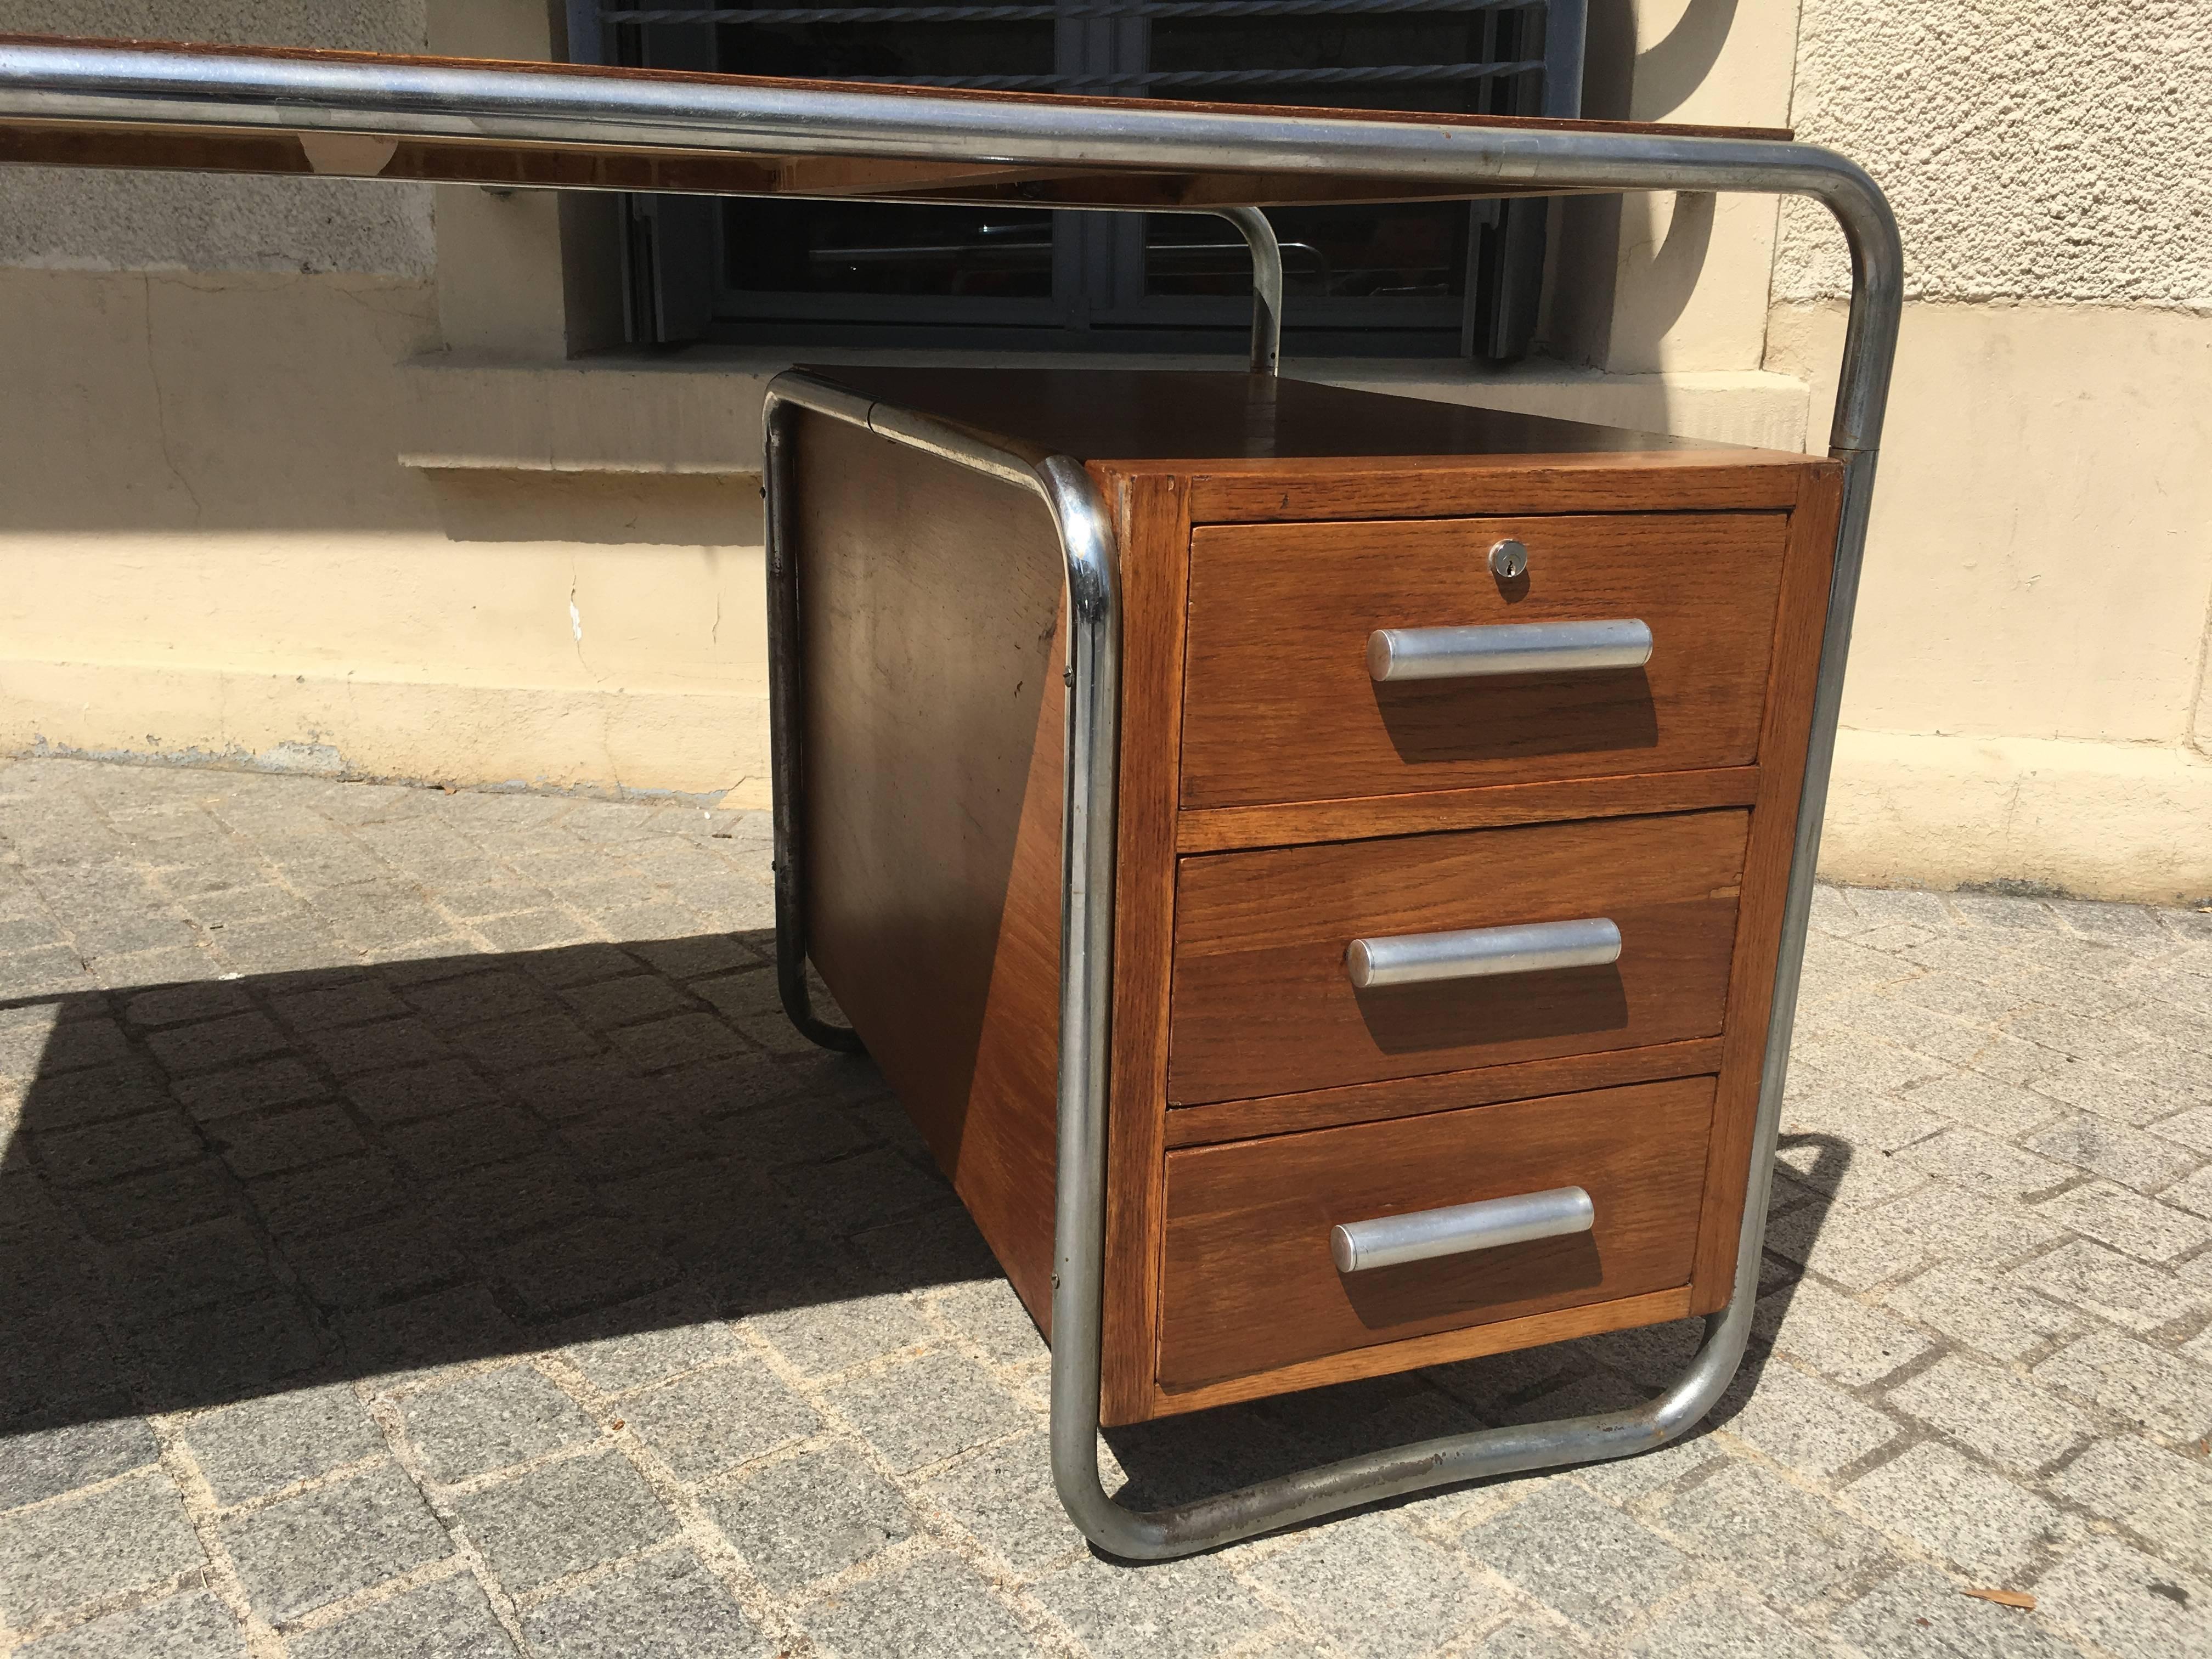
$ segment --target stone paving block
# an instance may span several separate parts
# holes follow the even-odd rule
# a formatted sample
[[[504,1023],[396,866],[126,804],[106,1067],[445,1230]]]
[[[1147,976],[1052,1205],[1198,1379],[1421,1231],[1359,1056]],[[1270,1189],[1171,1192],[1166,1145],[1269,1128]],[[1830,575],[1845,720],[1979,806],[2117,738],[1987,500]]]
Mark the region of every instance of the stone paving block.
[[[2201,1097],[2186,1090],[2130,1075],[2102,1065],[2083,1062],[2057,1067],[2033,1084],[2033,1091],[2102,1117],[2139,1127],[2155,1124],[2158,1133],[2195,1146],[2200,1152],[2212,1148],[2172,1131],[2172,1117],[2195,1106]]]
[[[779,1595],[788,1595],[817,1578],[845,1570],[914,1534],[914,1518],[906,1498],[872,1468],[854,1446],[842,1441],[771,1462],[703,1498],[708,1513],[760,1578]]]
[[[171,1095],[160,1072],[137,1058],[56,1077],[46,1073],[34,1055],[21,1061],[24,1091],[35,1127],[47,1132],[133,1116],[169,1107]]]
[[[1693,1430],[1690,1437],[1638,1455],[1582,1466],[1575,1470],[1573,1479],[1618,1504],[1626,1505],[1726,1460],[1726,1448],[1706,1433]]]
[[[159,1447],[150,1429],[143,1420],[134,1417],[70,1424],[51,1428],[0,1436],[0,1510],[13,1509],[104,1480],[157,1461]]]
[[[222,1165],[210,1159],[126,1178],[108,1185],[81,1191],[76,1203],[88,1231],[98,1240],[117,1242],[170,1232],[231,1213],[241,1206],[235,1182]]]
[[[383,1453],[385,1443],[349,1385],[343,1383],[273,1395],[185,1418],[177,1425],[219,1504],[230,1505],[266,1494]]]
[[[1581,1628],[1602,1638],[1618,1638],[1653,1602],[1695,1582],[1698,1573],[1691,1560],[1651,1529],[1569,1483],[1558,1482],[1461,1536],[1461,1547]]]
[[[539,1602],[523,1616],[524,1629],[534,1651],[546,1659],[625,1659],[647,1653],[663,1659],[763,1659],[774,1646],[733,1600],[726,1586],[687,1548],[659,1553]]]
[[[104,1270],[135,1313],[149,1314],[193,1307],[273,1290],[276,1284],[263,1243],[248,1223],[235,1216],[222,1218],[167,1235],[113,1245],[102,1253]]]
[[[1659,1614],[1626,1649],[1626,1659],[1832,1659],[1838,1650],[1814,1632],[1788,1624],[1760,1603],[1727,1591],[1705,1590]],[[1533,1640],[1523,1650],[1531,1656],[1558,1651]]]
[[[50,1179],[66,1186],[109,1182],[128,1176],[196,1161],[204,1152],[201,1137],[182,1114],[171,1109],[71,1130],[31,1133],[29,1139],[37,1160]],[[36,1114],[35,1095],[27,1109]]]
[[[1956,1439],[2015,1476],[2027,1476],[2061,1458],[2096,1431],[2086,1415],[2004,1369],[1949,1354],[1933,1366],[1885,1395],[1884,1404],[1908,1413]]]
[[[823,1376],[925,1342],[935,1334],[904,1297],[893,1292],[830,1298],[749,1316],[746,1323],[766,1338],[794,1368],[809,1376]]]
[[[2148,1333],[2177,1321],[2200,1319],[2212,1311],[2212,1286],[2194,1287],[2164,1269],[2150,1267],[2087,1241],[2077,1241],[2019,1268],[2014,1276],[2056,1299],[2078,1306],[2139,1333]]]
[[[380,1125],[399,1124],[497,1102],[499,1096],[469,1065],[456,1059],[428,1065],[351,1078],[345,1085],[345,1095],[371,1119]]]
[[[568,1159],[552,1152],[511,1162],[477,1168],[423,1190],[424,1208],[456,1237],[471,1247],[560,1222],[592,1209],[594,1197]]]
[[[946,1459],[980,1443],[1029,1427],[1030,1412],[1005,1393],[987,1370],[959,1354],[943,1351],[902,1361],[832,1383],[825,1391],[830,1404],[852,1422],[898,1472],[904,1473]]]
[[[473,929],[496,951],[510,952],[543,950],[584,943],[592,936],[588,929],[574,915],[556,907],[481,919],[473,923]]]
[[[641,1024],[619,1027],[608,1033],[611,1042],[641,1071],[654,1071],[747,1053],[750,1046],[727,1025],[711,1014],[694,1011]]]
[[[395,1464],[386,1462],[221,1524],[219,1531],[256,1609],[273,1621],[283,1621],[451,1554],[451,1541],[417,1492]]]
[[[13,1650],[19,1659],[245,1659],[249,1651],[243,1630],[218,1601],[206,1590],[194,1589],[139,1607],[123,1609],[60,1632]]]
[[[490,1021],[504,1021],[552,1012],[554,1006],[544,989],[526,975],[501,966],[406,988],[404,998],[425,1024],[443,1033]]]
[[[287,1288],[267,1294],[211,1306],[125,1318],[125,1326],[140,1373],[162,1401],[193,1404],[265,1389],[307,1371],[325,1357],[324,1338],[296,1294]]]
[[[508,1591],[521,1595],[574,1572],[639,1551],[675,1533],[678,1523],[627,1460],[611,1449],[560,1461],[455,1500],[463,1524]]]
[[[2075,1171],[1974,1129],[1954,1127],[1905,1148],[1898,1157],[1930,1175],[1990,1198],[2015,1198],[2053,1189],[2075,1177]]]
[[[717,1321],[656,1329],[647,1329],[573,1345],[562,1353],[596,1387],[607,1393],[621,1393],[696,1367],[736,1350],[739,1341],[733,1330]]]
[[[908,1562],[814,1605],[804,1616],[809,1631],[842,1659],[908,1659],[921,1652],[969,1656],[1030,1652],[1033,1647],[1012,1611],[965,1563],[945,1554],[930,1554]]]
[[[322,1163],[364,1151],[367,1144],[343,1109],[335,1104],[315,1104],[250,1116],[233,1117],[210,1129],[208,1143],[241,1180],[249,1180]]]
[[[2073,1334],[2083,1322],[2079,1316],[2055,1306],[2014,1282],[1971,1267],[1936,1266],[1905,1284],[1881,1291],[1881,1300],[1887,1306],[1959,1341],[2000,1358],[2016,1359],[2056,1339]]]
[[[670,1382],[624,1397],[620,1409],[632,1430],[666,1462],[680,1480],[697,1481],[764,1455],[786,1443],[815,1433],[821,1425],[814,1411],[773,1375],[763,1362],[748,1352],[732,1359],[688,1373]]]
[[[297,1060],[289,1055],[231,1070],[177,1080],[173,1092],[198,1121],[209,1125],[240,1113],[316,1100],[328,1093],[321,1079]]]
[[[2141,1192],[2154,1191],[2194,1169],[2199,1161],[2187,1151],[2155,1134],[2140,1132],[2092,1114],[2080,1113],[2061,1121],[2028,1139],[2027,1146],[2048,1158],[2058,1159]]]
[[[283,1240],[309,1240],[350,1231],[404,1206],[409,1200],[387,1159],[373,1153],[340,1159],[324,1165],[269,1177],[247,1184],[247,1199],[271,1233]]]
[[[486,1267],[527,1321],[543,1321],[629,1301],[675,1282],[679,1269],[662,1254],[649,1233],[632,1221],[588,1217],[513,1243],[486,1258]]]
[[[2098,1404],[2158,1435],[2178,1440],[2194,1440],[2212,1432],[2212,1372],[2165,1351],[2111,1332],[2094,1331],[2033,1367],[2037,1380]]]
[[[2199,1568],[2212,1567],[2212,1473],[2201,1455],[2172,1453],[2132,1437],[2112,1437],[2097,1441],[2048,1482],[2051,1491],[2130,1529],[2156,1549]]]
[[[408,1659],[514,1659],[517,1650],[475,1579],[463,1571],[366,1607],[332,1625],[289,1638],[288,1649],[294,1659],[369,1659],[372,1655]]]
[[[2171,1116],[2163,1116],[2153,1125],[2154,1131],[2160,1136],[2178,1142],[2199,1152],[2212,1155],[2212,1103],[2179,1111]]]
[[[307,1293],[323,1307],[342,1309],[381,1304],[431,1288],[457,1275],[461,1267],[442,1239],[430,1234],[421,1218],[403,1215],[341,1234],[289,1245],[286,1255]]]
[[[600,1052],[600,1041],[581,1025],[565,1015],[550,1013],[511,1020],[459,1033],[454,1039],[457,1048],[487,1070],[497,1074],[520,1072],[554,1062],[583,1058]]]
[[[0,1516],[0,1623],[21,1629],[71,1607],[165,1580],[205,1565],[205,1556],[167,1474],[157,1467],[125,1476],[108,1486]]]
[[[1879,1526],[1914,1541],[1931,1554],[2001,1586],[2027,1566],[2039,1552],[2077,1530],[2064,1516],[2035,1495],[1972,1462],[1947,1446],[1930,1442],[1917,1445],[1851,1483],[1847,1492],[1852,1503]]]
[[[110,1018],[90,1018],[72,1020],[55,1026],[36,1060],[40,1076],[58,1074],[87,1067],[130,1060],[134,1054],[120,1024]]]
[[[1971,1073],[1956,1073],[1923,1083],[1912,1090],[1911,1107],[2008,1139],[2026,1134],[2061,1115],[2049,1096]]]
[[[694,994],[706,1000],[750,1037],[775,1053],[805,1054],[812,1046],[810,1042],[793,1029],[782,1010],[773,969],[765,967],[693,982],[690,987]]]
[[[1698,1554],[1747,1582],[1771,1601],[1785,1607],[1810,1601],[1838,1583],[1859,1577],[1891,1556],[1883,1540],[1825,1500],[1793,1486],[1768,1468],[1747,1462],[1735,1462],[1675,1497],[1652,1519]]]
[[[385,1139],[404,1164],[421,1177],[433,1178],[524,1158],[544,1145],[547,1137],[534,1120],[517,1108],[502,1103],[468,1109],[387,1129]]]
[[[2198,1659],[2212,1648],[2212,1583],[2174,1570],[2115,1540],[2099,1537],[2068,1554],[2038,1582],[2038,1613],[2057,1626],[2127,1659]]]
[[[688,981],[716,975],[732,969],[759,966],[762,952],[743,935],[720,933],[690,938],[642,942],[632,947],[632,952],[664,974],[678,980]]]
[[[599,1029],[637,1024],[658,1017],[694,1010],[692,1002],[662,977],[650,973],[637,973],[617,978],[600,980],[563,991],[562,999],[588,1024]]]
[[[2079,1650],[2045,1630],[2034,1615],[1965,1595],[1966,1584],[1951,1579],[1934,1569],[1915,1564],[1883,1581],[1834,1615],[1832,1629],[1859,1652],[1888,1659],[2080,1659]]]
[[[1511,1620],[1492,1631],[1471,1647],[1454,1650],[1467,1659],[1580,1659],[1592,1651],[1564,1624],[1527,1614]],[[1266,1659],[1291,1659],[1291,1656],[1306,1652],[1301,1638],[1285,1636],[1262,1650]]]
[[[2209,1165],[2192,1175],[2166,1188],[2160,1195],[2162,1201],[2200,1217],[2212,1218],[2212,1165]]]
[[[448,1483],[462,1481],[598,1436],[599,1430],[573,1401],[530,1365],[517,1364],[464,1377],[445,1386],[407,1396],[399,1405],[409,1437],[433,1480]]]
[[[614,1055],[593,1055],[526,1070],[508,1075],[502,1083],[507,1095],[543,1118],[559,1122],[637,1101],[645,1091],[641,1077],[627,1062]]]
[[[289,1039],[264,1016],[256,1012],[157,1030],[147,1037],[147,1046],[164,1068],[173,1076],[228,1068],[247,1060],[286,1051]]]
[[[1215,1556],[1147,1565],[1124,1563],[1087,1553],[1032,1585],[1032,1592],[1097,1659],[1210,1659],[1238,1646],[1251,1632],[1273,1623],[1273,1613]],[[1407,1540],[1414,1556],[1388,1580],[1370,1589],[1392,1597],[1406,1579],[1430,1565],[1442,1575],[1438,1584],[1426,1589],[1424,1599],[1448,1601],[1466,1576],[1463,1567],[1424,1540]],[[1366,1643],[1394,1642],[1401,1632],[1419,1627],[1429,1608],[1400,1607],[1388,1619],[1370,1622]]]
[[[1904,1322],[1807,1280],[1761,1297],[1754,1315],[1753,1331],[1774,1342],[1777,1348],[1850,1388],[1873,1382],[1929,1352],[1933,1344]]]
[[[308,1034],[305,1040],[326,1066],[348,1079],[369,1073],[426,1066],[452,1057],[447,1044],[423,1024],[411,1018],[332,1029]]]
[[[858,1227],[955,1201],[949,1186],[933,1171],[926,1170],[902,1153],[885,1148],[863,1152],[828,1164],[790,1165],[777,1171],[776,1181],[817,1224],[839,1234],[856,1231]]]
[[[1085,1546],[1079,1534],[1073,1530],[1053,1489],[1047,1437],[1040,1432],[985,1448],[933,1477],[922,1490],[948,1516],[1020,1573],[1032,1573]]]
[[[2212,1240],[2212,1223],[2112,1183],[2100,1182],[2077,1188],[2042,1201],[2038,1212],[2123,1252],[2150,1261],[2166,1263],[2193,1252]]]
[[[993,1364],[1012,1364],[1045,1359],[1050,1352],[1036,1326],[1010,1284],[995,1279],[945,1287],[929,1297],[930,1305],[980,1346]]]
[[[319,985],[270,998],[270,1007],[283,1025],[300,1033],[405,1016],[409,1010],[386,984],[374,978],[364,977],[332,984]]]

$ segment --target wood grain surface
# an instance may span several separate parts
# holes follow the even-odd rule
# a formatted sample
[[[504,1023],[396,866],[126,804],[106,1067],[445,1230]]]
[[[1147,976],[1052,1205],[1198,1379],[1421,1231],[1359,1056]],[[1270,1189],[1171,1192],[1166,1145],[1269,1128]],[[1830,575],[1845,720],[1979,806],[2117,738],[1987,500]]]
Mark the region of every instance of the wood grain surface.
[[[1165,1143],[1168,1147],[1198,1146],[1463,1109],[1469,1107],[1680,1077],[1714,1074],[1722,1062],[1723,1039],[1708,1037],[1638,1048],[1601,1051],[1469,1071],[1175,1108],[1168,1111]]]
[[[1185,859],[1179,868],[1168,1096],[1179,1104],[1257,1097],[1709,1036],[1720,1032],[1748,820],[1742,811],[1501,829]],[[1344,951],[1351,939],[1595,917],[1614,920],[1624,941],[1613,965],[1355,991],[1344,971]]]
[[[1061,561],[1051,522],[1033,495],[810,413],[796,425],[794,515],[805,670],[805,890],[812,960],[963,1198],[1033,1316],[1048,1319],[1053,1230],[1063,758]]]
[[[1395,1340],[1674,1288],[1687,1282],[1695,1249],[1713,1096],[1711,1079],[1689,1079],[1172,1152],[1169,1155],[1159,1381],[1168,1389],[1192,1387]],[[1588,1190],[1596,1215],[1592,1231],[1346,1274],[1334,1267],[1328,1237],[1333,1225],[1566,1186]]]
[[[1516,782],[1743,766],[1755,758],[1788,522],[1784,515],[1666,514],[1201,528],[1193,534],[1182,801],[1188,808],[1303,801]],[[1648,623],[1655,644],[1644,669],[1374,684],[1366,664],[1367,640],[1376,629],[1632,619]],[[1506,537],[1526,544],[1529,568],[1518,580],[1503,581],[1486,568],[1488,548]]]
[[[1842,469],[1821,463],[1802,474],[1803,497],[1791,520],[1780,623],[1759,754],[1760,794],[1753,811],[1745,867],[1743,907],[1735,950],[1707,1190],[1708,1200],[1692,1290],[1696,1311],[1712,1312],[1725,1304],[1733,1285],[1790,868],[1841,501]]]

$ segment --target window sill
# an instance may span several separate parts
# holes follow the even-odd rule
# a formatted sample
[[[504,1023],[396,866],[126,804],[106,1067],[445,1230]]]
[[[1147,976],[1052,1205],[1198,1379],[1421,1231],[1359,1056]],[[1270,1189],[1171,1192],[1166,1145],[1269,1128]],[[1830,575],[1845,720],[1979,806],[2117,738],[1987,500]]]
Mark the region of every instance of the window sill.
[[[761,405],[767,382],[793,362],[1012,366],[1035,365],[1239,369],[1242,357],[1115,354],[1002,354],[811,349],[797,353],[744,347],[699,347],[670,354],[608,353],[560,362],[513,362],[443,352],[415,359],[404,367],[407,390],[400,465],[416,470],[708,476],[756,475],[761,471]],[[1804,448],[1811,389],[1796,378],[1764,371],[1689,371],[1621,376],[1534,359],[1500,372],[1455,360],[1292,359],[1290,374],[1343,386],[1774,448]]]

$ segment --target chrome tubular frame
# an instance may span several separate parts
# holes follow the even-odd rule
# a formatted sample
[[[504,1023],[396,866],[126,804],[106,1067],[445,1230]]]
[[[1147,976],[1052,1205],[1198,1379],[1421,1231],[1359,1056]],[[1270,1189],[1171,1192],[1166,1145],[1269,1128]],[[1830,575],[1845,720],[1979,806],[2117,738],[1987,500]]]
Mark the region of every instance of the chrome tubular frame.
[[[944,421],[863,400],[800,374],[781,376],[769,391],[768,471],[780,977],[795,1018],[816,1040],[851,1047],[853,1036],[815,1020],[805,1002],[799,629],[788,524],[788,408],[801,405],[1034,491],[1050,511],[1066,560],[1069,626],[1051,1443],[1055,1486],[1072,1518],[1101,1549],[1127,1559],[1172,1558],[1374,1501],[1458,1481],[1629,1455],[1679,1437],[1712,1408],[1738,1367],[1747,1337],[1826,793],[1901,298],[1901,255],[1894,222],[1878,187],[1844,157],[1787,141],[1566,128],[1482,128],[1189,108],[949,99],[890,89],[639,79],[545,70],[265,58],[17,42],[0,46],[0,118],[319,131],[744,153],[986,161],[992,165],[1420,183],[1431,197],[1674,190],[1801,195],[1822,202],[1839,222],[1851,250],[1853,290],[1830,447],[1846,474],[1732,1297],[1681,1376],[1638,1409],[1464,1433],[1360,1456],[1154,1513],[1131,1512],[1106,1492],[1097,1475],[1113,866],[1117,782],[1119,625],[1115,549],[1103,501],[1081,465],[1061,455],[1017,453]]]

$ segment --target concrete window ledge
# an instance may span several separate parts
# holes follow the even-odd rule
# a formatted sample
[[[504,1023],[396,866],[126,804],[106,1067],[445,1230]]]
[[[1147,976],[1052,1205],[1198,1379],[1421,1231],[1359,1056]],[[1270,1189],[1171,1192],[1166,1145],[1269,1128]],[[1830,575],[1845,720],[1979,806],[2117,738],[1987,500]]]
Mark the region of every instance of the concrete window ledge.
[[[1237,357],[1107,354],[979,354],[809,349],[797,354],[735,348],[697,348],[663,356],[615,352],[548,364],[441,352],[410,360],[403,369],[407,394],[399,462],[414,469],[677,475],[757,474],[761,467],[760,409],[766,383],[799,356],[808,362],[1237,368]],[[1794,376],[1756,371],[1702,371],[1623,376],[1536,361],[1498,372],[1455,360],[1291,359],[1290,374],[1344,386],[1775,448],[1804,448],[1809,387]]]

